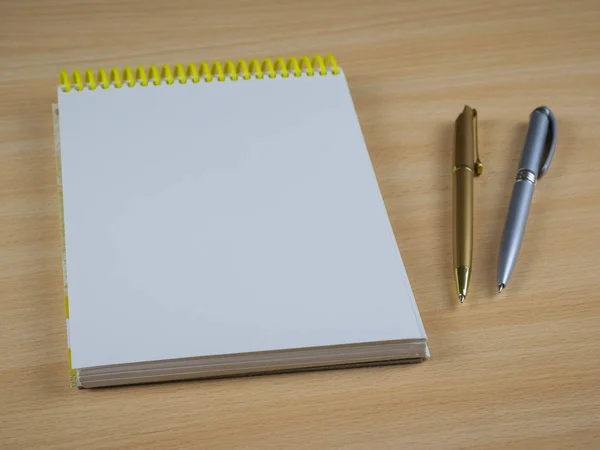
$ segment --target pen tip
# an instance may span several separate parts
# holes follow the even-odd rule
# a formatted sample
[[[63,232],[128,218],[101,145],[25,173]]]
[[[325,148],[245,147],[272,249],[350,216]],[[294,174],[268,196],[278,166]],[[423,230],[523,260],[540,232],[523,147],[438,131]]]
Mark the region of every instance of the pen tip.
[[[459,294],[459,299],[461,304],[465,303],[464,302],[465,296],[463,294]]]
[[[506,286],[504,285],[506,284],[501,283],[499,284],[498,285],[498,293],[501,293]]]

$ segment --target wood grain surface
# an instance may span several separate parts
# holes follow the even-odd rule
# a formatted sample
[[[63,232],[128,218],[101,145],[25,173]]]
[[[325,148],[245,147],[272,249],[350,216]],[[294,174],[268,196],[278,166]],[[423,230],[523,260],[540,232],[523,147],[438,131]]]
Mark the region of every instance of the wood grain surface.
[[[2,449],[42,448],[361,449],[416,449],[600,448],[600,126],[600,3],[596,1],[328,1],[135,1],[2,0],[0,4],[0,443]],[[62,284],[59,225],[53,153],[51,103],[55,101],[59,70],[310,54],[334,53],[346,72],[368,147],[429,338],[432,359],[419,365],[361,369],[83,391],[69,388]],[[508,289],[499,297],[495,292],[497,249],[530,111],[543,103],[553,108],[558,120],[558,147],[549,173],[538,183],[522,252]],[[474,274],[468,301],[461,308],[454,299],[451,248],[451,165],[453,122],[465,103],[478,107],[484,175],[476,181]]]

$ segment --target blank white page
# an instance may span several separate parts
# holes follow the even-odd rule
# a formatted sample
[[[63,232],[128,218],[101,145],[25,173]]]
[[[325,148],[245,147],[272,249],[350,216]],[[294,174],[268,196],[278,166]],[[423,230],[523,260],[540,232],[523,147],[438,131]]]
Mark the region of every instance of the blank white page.
[[[358,122],[345,77],[344,73],[297,77],[129,87],[64,92],[58,91],[67,271],[70,310],[69,331],[73,368],[198,356],[418,338],[425,335]]]

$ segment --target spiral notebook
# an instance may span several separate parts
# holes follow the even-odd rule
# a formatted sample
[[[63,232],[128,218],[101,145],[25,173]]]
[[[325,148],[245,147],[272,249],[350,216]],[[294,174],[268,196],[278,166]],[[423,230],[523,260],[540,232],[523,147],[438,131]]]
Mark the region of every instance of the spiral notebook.
[[[318,57],[183,65],[91,72],[61,73],[54,113],[59,192],[63,227],[65,292],[71,385],[85,388],[175,380],[418,361],[428,357],[426,336],[366,147],[343,70],[332,56]]]

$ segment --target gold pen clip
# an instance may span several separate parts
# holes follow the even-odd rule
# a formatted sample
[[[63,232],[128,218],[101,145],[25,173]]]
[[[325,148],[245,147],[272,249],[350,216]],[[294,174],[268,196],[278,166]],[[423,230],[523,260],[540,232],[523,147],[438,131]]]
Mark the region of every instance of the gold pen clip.
[[[479,155],[478,132],[478,117],[477,110],[473,109],[473,131],[474,137],[473,135],[475,149],[476,153],[476,160],[474,164],[474,169],[475,176],[480,176],[483,171],[483,165],[480,159]]]

